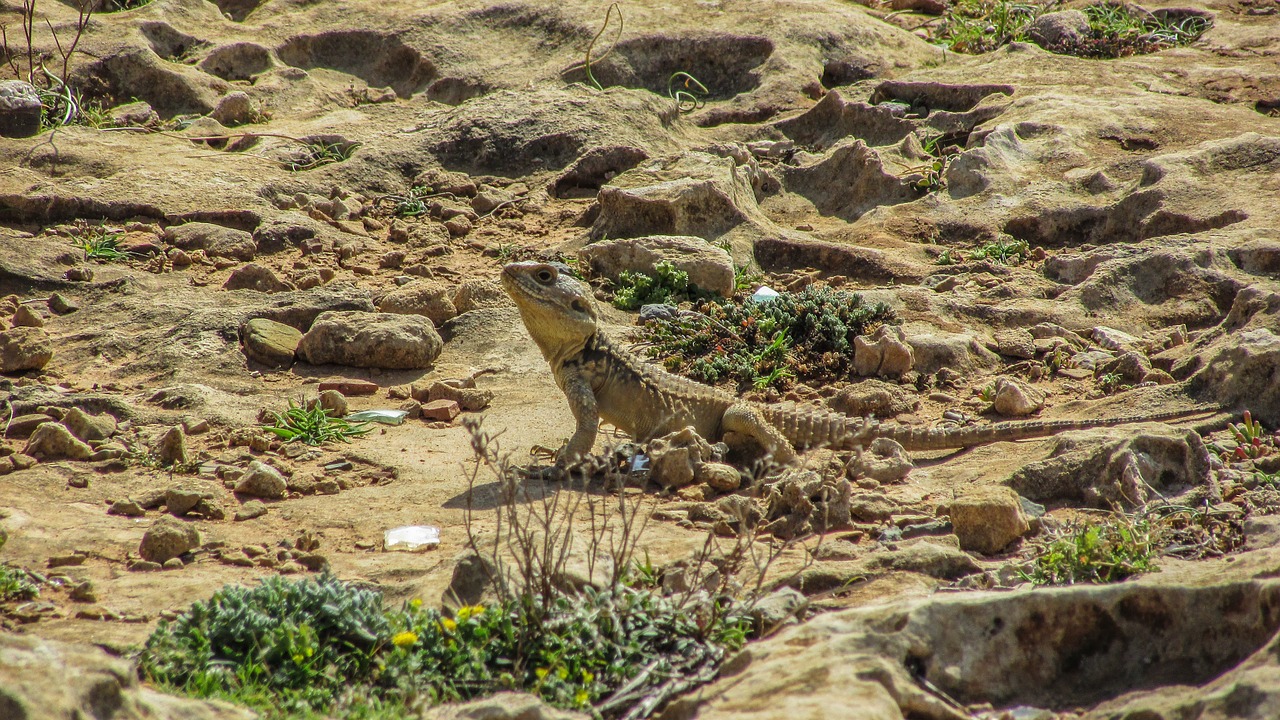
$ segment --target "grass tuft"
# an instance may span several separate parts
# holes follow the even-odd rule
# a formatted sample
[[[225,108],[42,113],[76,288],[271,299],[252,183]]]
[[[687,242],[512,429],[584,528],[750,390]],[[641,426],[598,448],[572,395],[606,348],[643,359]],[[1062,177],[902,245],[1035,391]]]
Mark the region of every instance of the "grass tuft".
[[[283,412],[269,412],[276,422],[271,425],[263,425],[262,429],[272,433],[286,442],[299,442],[314,446],[333,441],[350,442],[350,438],[362,435],[372,430],[367,423],[351,423],[340,418],[331,417],[317,402],[308,403],[303,401],[296,405],[290,400],[288,409]]]

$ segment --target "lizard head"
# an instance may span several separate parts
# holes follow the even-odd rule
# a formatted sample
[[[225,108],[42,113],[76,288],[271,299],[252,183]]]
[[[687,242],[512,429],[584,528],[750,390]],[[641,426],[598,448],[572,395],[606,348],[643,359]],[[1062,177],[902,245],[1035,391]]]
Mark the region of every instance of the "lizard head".
[[[554,364],[578,353],[597,330],[598,316],[593,296],[589,287],[569,275],[565,266],[538,262],[519,262],[506,265],[500,276],[505,290],[515,303],[526,327],[548,361]]]

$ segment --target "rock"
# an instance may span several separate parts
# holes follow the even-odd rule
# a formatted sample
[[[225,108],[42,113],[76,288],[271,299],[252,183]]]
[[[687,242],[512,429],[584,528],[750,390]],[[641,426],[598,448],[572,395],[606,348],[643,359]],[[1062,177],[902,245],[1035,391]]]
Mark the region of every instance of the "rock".
[[[1046,398],[1045,392],[1030,386],[1018,379],[1003,376],[997,378],[994,383],[994,399],[993,404],[997,413],[1002,415],[1019,417],[1032,414],[1043,408]]]
[[[105,440],[115,435],[117,428],[116,419],[109,414],[91,415],[79,408],[71,408],[62,419],[62,423],[74,435],[79,439],[87,443]]]
[[[295,286],[280,279],[267,267],[257,263],[249,263],[235,269],[224,283],[221,289],[230,291],[237,290],[251,290],[266,293],[275,293],[294,290]]]
[[[262,114],[257,102],[246,93],[242,91],[233,91],[222,97],[210,115],[215,120],[225,126],[230,127],[258,122],[261,120]]]
[[[234,517],[235,521],[240,522],[257,518],[267,514],[268,510],[267,506],[259,500],[249,500],[242,505],[236,512]]]
[[[389,369],[424,369],[430,367],[443,348],[443,342],[429,319],[418,316],[329,311],[321,314],[303,338],[298,349],[299,355],[312,365],[331,364]]]
[[[109,654],[98,646],[86,643],[70,643],[41,638],[30,634],[0,633],[0,707],[6,720],[36,720],[40,718],[110,718],[114,720],[250,720],[257,715],[246,708],[219,701],[196,700],[180,696],[163,694],[140,684],[135,662]]]
[[[43,108],[38,92],[34,86],[27,82],[19,80],[0,81],[0,137],[23,138],[34,136],[40,132]]]
[[[1100,378],[1107,375],[1119,376],[1120,382],[1127,384],[1135,384],[1141,381],[1152,369],[1151,362],[1144,353],[1130,351],[1121,354],[1115,358],[1098,362],[1095,367],[1095,377]]]
[[[905,342],[905,334],[901,328],[883,324],[869,336],[861,335],[854,338],[854,374],[861,376],[870,376],[881,375],[896,376],[911,370],[915,364],[914,350]]]
[[[165,230],[164,237],[165,241],[185,251],[202,250],[210,257],[224,257],[247,261],[253,260],[258,251],[257,245],[250,233],[245,231],[205,222],[192,222],[181,225],[171,226]]]
[[[59,293],[53,293],[48,300],[48,305],[51,311],[58,315],[70,314],[79,310],[79,305]]]
[[[95,276],[94,269],[87,267],[75,267],[67,270],[64,274],[64,278],[71,282],[92,282]]]
[[[264,318],[258,318],[247,321],[241,329],[241,342],[244,353],[249,358],[264,365],[275,367],[287,367],[293,363],[297,349],[302,340],[303,333],[292,326]]]
[[[996,367],[1001,364],[999,356],[987,349],[978,336],[966,333],[931,332],[911,335],[905,339],[912,349],[914,360],[913,369],[923,374],[937,373],[942,367],[963,374],[973,374],[979,370]]]
[[[318,402],[321,408],[327,411],[328,415],[335,418],[345,417],[348,413],[348,400],[340,391],[330,389],[321,391],[318,398]]]
[[[911,572],[942,580],[953,580],[982,571],[974,559],[953,544],[947,544],[944,538],[921,538],[900,543],[892,549],[871,553],[858,563],[869,575],[887,572]]]
[[[4,437],[15,438],[27,438],[42,424],[49,422],[56,422],[55,418],[43,413],[32,413],[17,416],[6,422],[5,427],[7,431]]]
[[[386,313],[421,315],[427,317],[438,327],[448,320],[460,313],[453,301],[454,290],[442,282],[427,280],[415,280],[389,293],[378,302],[379,311]]]
[[[12,320],[13,327],[34,327],[38,328],[44,326],[44,321],[42,317],[28,305],[20,305],[13,315]]]
[[[459,404],[455,400],[440,399],[425,403],[421,407],[421,415],[424,420],[435,421],[450,422],[455,419],[461,411]]]
[[[109,113],[111,124],[116,127],[147,127],[160,122],[160,118],[148,102],[138,101],[120,105],[110,109]]]
[[[648,452],[651,462],[650,478],[664,488],[677,488],[684,487],[693,483],[701,463],[712,461],[714,451],[709,443],[698,435],[691,426],[652,440],[649,444]]]
[[[464,215],[458,215],[442,222],[442,224],[451,237],[458,238],[464,237],[473,229],[473,222]]]
[[[164,503],[168,512],[175,516],[180,517],[188,513],[199,510],[202,503],[207,506],[215,501],[218,494],[211,483],[193,480],[176,484],[166,489],[164,499]]]
[[[140,517],[145,515],[145,510],[137,502],[130,499],[114,501],[108,510],[108,514],[118,515],[126,517]]]
[[[40,370],[52,359],[54,352],[52,341],[42,328],[32,327],[17,327],[0,332],[0,373],[14,373],[29,370]]]
[[[896,482],[904,478],[914,467],[910,457],[900,443],[888,438],[877,438],[855,459],[852,469],[857,477],[867,477],[882,483]]]
[[[1047,50],[1065,52],[1077,47],[1089,36],[1090,28],[1089,17],[1078,8],[1042,14],[1030,24],[1027,33],[1029,39]]]
[[[185,564],[180,558],[174,557],[176,558],[171,558],[162,563],[162,569],[167,570],[179,570],[185,568]]]
[[[445,382],[435,381],[424,391],[417,385],[412,386],[411,393],[412,397],[420,402],[429,402],[443,399],[456,401],[464,411],[477,412],[488,406],[493,397],[493,391],[471,387],[457,387]]]
[[[157,440],[152,451],[163,466],[184,465],[192,461],[187,449],[185,433],[180,425],[174,425]]]
[[[1137,507],[1146,502],[1154,491],[1167,497],[1172,489],[1201,485],[1208,481],[1209,455],[1200,436],[1192,430],[1154,423],[1066,432],[1055,436],[1053,448],[1048,458],[1029,463],[1011,475],[1005,483],[1019,494],[1039,503],[1081,502],[1094,508]]]
[[[93,453],[92,449],[86,444],[77,439],[66,427],[58,423],[45,423],[38,426],[31,435],[23,452],[28,455],[42,461],[68,459],[73,460],[87,460]]]
[[[1000,355],[1023,359],[1032,359],[1036,356],[1034,338],[1026,329],[1018,328],[996,332],[994,338],[996,350]]]
[[[1208,337],[1197,342],[1208,347],[1174,365],[1171,374],[1178,379],[1190,377],[1189,392],[1198,397],[1211,398],[1216,405],[1250,409],[1254,417],[1270,428],[1280,427],[1280,294],[1249,286],[1238,293],[1230,311],[1219,327],[1211,329]]]
[[[159,518],[144,534],[139,547],[139,554],[143,560],[154,563],[164,563],[200,546],[200,536],[194,525],[166,515]]]
[[[950,517],[954,532],[959,539],[961,549],[989,555],[998,553],[1031,530],[1023,511],[1022,501],[1016,492],[1006,486],[969,486],[957,491],[950,505]]]
[[[767,636],[785,625],[796,624],[809,606],[809,600],[798,591],[788,586],[774,591],[756,601],[750,608],[748,615],[753,621],[755,637]]]
[[[463,703],[440,705],[424,711],[421,720],[587,720],[588,715],[553,708],[532,695],[513,692],[500,692],[483,698]]]
[[[787,469],[778,479],[765,487],[766,517],[770,522],[767,530],[776,536],[785,539],[807,535],[813,532],[823,532],[848,528],[850,524],[853,490],[852,483],[843,478],[825,477],[814,471],[803,469]]]
[[[246,471],[235,486],[235,492],[246,495],[269,499],[279,499],[285,497],[287,490],[287,483],[283,475],[276,469],[259,461],[252,461]]]
[[[742,477],[738,470],[730,465],[714,462],[704,462],[697,469],[696,480],[707,484],[717,491],[726,492],[736,491],[742,485]]]
[[[480,309],[508,307],[513,306],[513,302],[503,289],[501,285],[493,281],[481,279],[470,279],[462,282],[456,290],[453,300],[459,314]]]
[[[678,270],[688,273],[690,283],[703,290],[713,292],[725,297],[732,297],[735,287],[735,269],[732,259],[726,251],[698,237],[665,236],[649,236],[632,239],[600,241],[587,246],[578,252],[579,261],[589,268],[592,275],[617,281],[623,272],[637,272],[653,276],[658,262],[668,262]]]
[[[901,386],[874,379],[866,379],[842,389],[837,395],[829,399],[828,404],[831,409],[851,417],[863,417],[890,418],[899,414],[914,411],[919,405],[919,400],[915,395]]]
[[[348,397],[353,396],[364,396],[376,394],[379,389],[378,384],[367,380],[350,378],[342,378],[334,380],[326,380],[319,383],[317,388],[321,393],[332,390]]]

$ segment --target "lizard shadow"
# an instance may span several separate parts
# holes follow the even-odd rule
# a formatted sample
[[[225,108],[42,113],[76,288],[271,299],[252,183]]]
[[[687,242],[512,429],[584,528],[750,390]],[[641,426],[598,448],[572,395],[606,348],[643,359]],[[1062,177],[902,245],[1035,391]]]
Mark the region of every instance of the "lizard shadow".
[[[559,480],[537,477],[536,473],[532,476],[515,479],[518,484],[515,488],[507,486],[510,481],[498,480],[477,484],[445,501],[441,506],[448,509],[463,510],[469,508],[479,511],[493,510],[505,504],[507,500],[516,505],[528,505],[541,502],[562,491],[573,491],[597,495],[608,494],[605,482],[597,479],[584,480],[580,477]],[[533,465],[530,469],[536,471],[543,468]]]

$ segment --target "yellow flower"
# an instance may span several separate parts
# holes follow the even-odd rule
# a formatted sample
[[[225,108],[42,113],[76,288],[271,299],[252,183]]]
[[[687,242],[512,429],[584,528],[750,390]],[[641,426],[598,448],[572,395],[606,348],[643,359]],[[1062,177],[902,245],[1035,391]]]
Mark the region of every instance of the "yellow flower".
[[[482,605],[475,605],[473,606],[465,606],[458,609],[456,616],[458,622],[463,622],[473,617],[481,615],[485,611],[485,607]]]
[[[582,706],[587,704],[589,700],[589,694],[584,688],[576,692],[574,700],[576,705]]]
[[[457,624],[453,619],[445,618],[440,619],[440,625],[445,631],[452,632],[456,630]]]
[[[417,634],[411,631],[403,631],[393,636],[392,643],[397,647],[407,647],[416,644],[419,638]]]
[[[563,667],[558,668],[556,674],[559,679],[563,680],[567,679],[568,675],[568,668],[561,666]]]
[[[595,677],[593,673],[584,670],[582,674],[583,683],[588,685],[594,682]]]
[[[534,671],[536,675],[539,680],[545,680],[549,673],[549,668],[538,668]]]
[[[417,610],[421,608],[424,602],[419,598],[415,598],[410,601],[409,605],[413,610]]]

